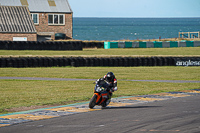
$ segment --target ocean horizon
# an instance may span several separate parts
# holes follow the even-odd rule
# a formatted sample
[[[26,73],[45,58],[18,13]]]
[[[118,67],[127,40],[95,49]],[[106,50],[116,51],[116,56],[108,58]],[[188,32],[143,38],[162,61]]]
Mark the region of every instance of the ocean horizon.
[[[165,18],[133,18],[114,17],[73,17],[73,39],[82,40],[95,40],[99,41],[112,40],[127,40],[148,39],[169,38],[178,38],[178,33],[181,32],[195,32],[200,31],[200,17],[195,17]]]

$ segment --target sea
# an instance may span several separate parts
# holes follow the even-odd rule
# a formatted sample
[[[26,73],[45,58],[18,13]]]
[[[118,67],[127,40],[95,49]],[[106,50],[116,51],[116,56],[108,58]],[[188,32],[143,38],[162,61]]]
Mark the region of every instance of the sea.
[[[74,17],[73,20],[73,39],[82,40],[95,40],[99,41],[112,40],[128,40],[155,39],[162,38],[160,39],[169,38],[178,38],[178,33],[181,32],[195,32],[200,31],[200,17],[198,18],[90,18],[78,17]]]

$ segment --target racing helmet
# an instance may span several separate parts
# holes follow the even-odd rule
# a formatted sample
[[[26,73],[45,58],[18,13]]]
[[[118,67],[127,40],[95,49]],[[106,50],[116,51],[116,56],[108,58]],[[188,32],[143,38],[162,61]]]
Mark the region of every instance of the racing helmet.
[[[113,72],[108,72],[106,76],[106,80],[109,82],[112,82],[114,80],[115,76]]]

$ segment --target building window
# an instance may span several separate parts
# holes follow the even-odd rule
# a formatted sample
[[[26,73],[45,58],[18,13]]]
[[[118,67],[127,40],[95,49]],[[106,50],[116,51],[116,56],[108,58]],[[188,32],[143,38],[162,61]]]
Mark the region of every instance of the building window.
[[[49,24],[53,24],[53,15],[48,15],[48,22]]]
[[[64,21],[64,14],[49,14],[48,17],[48,24],[51,25],[64,25],[65,24]]]
[[[32,13],[31,16],[34,23],[35,24],[39,24],[39,14]]]
[[[54,24],[58,24],[58,15],[54,15]]]

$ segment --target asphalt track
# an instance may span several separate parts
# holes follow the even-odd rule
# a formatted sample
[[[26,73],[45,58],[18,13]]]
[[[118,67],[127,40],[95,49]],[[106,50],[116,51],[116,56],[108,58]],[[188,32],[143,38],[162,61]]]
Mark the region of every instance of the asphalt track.
[[[80,79],[64,78],[48,78],[32,77],[0,77],[0,79],[8,79],[23,80],[46,80],[61,81],[94,81],[97,79]],[[188,80],[120,80],[119,78],[119,81],[134,81],[149,82],[161,82],[176,83],[200,83],[200,81]]]
[[[200,89],[196,90],[191,90],[183,92],[166,93],[162,93],[153,95],[149,95],[138,97],[126,97],[118,99],[112,99],[113,102],[127,102],[122,106],[117,106],[117,103],[99,111],[97,106],[97,110],[93,111],[87,111],[80,113],[73,113],[69,115],[63,115],[60,117],[55,117],[50,119],[46,119],[37,121],[29,121],[24,123],[14,124],[9,126],[1,127],[0,129],[0,133],[98,133],[102,132],[117,133],[200,133]],[[54,112],[63,110],[70,107],[60,107],[53,109],[48,109]],[[88,106],[88,102],[86,105]]]

